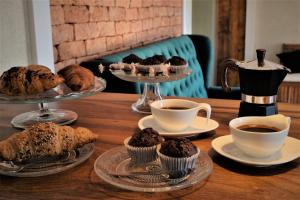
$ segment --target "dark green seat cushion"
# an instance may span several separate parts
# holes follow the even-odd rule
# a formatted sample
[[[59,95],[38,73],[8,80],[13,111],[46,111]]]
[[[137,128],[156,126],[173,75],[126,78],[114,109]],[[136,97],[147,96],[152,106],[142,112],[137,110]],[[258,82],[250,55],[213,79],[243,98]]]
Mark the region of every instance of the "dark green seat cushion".
[[[179,36],[181,37],[174,38],[151,44],[142,47],[111,55],[102,57],[103,63],[112,63],[121,61],[126,56],[132,53],[137,55],[142,58],[150,57],[154,55],[163,55],[169,58],[173,56],[179,56],[185,59],[188,63],[189,68],[193,71],[191,75],[181,80],[171,82],[161,83],[160,87],[162,95],[167,96],[197,97],[207,98],[207,92],[205,86],[202,70],[197,58],[196,50],[192,41],[189,36]],[[135,93],[142,93],[143,83],[135,83]]]

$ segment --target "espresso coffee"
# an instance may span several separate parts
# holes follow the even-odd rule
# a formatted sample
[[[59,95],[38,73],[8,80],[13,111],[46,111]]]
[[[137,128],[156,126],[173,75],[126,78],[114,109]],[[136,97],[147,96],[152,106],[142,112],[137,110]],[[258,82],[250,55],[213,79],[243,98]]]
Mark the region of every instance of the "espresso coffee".
[[[236,128],[244,131],[255,132],[276,132],[280,131],[280,129],[275,127],[266,126],[266,125],[250,124],[245,124],[247,125],[242,125]]]
[[[184,110],[189,109],[191,108],[185,107],[181,107],[177,106],[179,107],[175,106],[171,106],[169,107],[163,107],[160,109],[165,109],[178,110]]]

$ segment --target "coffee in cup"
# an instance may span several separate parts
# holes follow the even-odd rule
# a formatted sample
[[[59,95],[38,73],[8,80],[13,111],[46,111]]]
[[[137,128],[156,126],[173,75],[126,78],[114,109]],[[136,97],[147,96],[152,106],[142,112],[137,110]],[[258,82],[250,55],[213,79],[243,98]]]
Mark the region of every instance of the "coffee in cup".
[[[161,127],[166,130],[172,132],[176,132],[181,131],[189,127],[193,122],[197,116],[199,110],[206,110],[206,116],[209,120],[211,113],[211,106],[206,103],[199,103],[192,101],[180,99],[165,99],[163,100],[159,100],[154,102],[150,104],[152,114],[156,123]]]
[[[258,116],[244,117],[236,118],[230,121],[229,125],[231,134],[233,138],[233,141],[236,147],[246,154],[252,157],[261,158],[269,157],[281,149],[288,134],[291,118],[279,114],[275,115],[267,116]]]

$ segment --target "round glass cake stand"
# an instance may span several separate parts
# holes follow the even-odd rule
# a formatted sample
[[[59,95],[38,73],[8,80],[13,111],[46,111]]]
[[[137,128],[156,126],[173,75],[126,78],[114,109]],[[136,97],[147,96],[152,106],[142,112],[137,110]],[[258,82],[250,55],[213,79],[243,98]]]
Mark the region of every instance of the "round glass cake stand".
[[[22,113],[14,117],[11,121],[12,127],[24,129],[33,125],[40,122],[52,122],[57,124],[62,125],[70,124],[77,120],[78,116],[76,112],[70,110],[60,109],[48,109],[48,103],[53,102],[70,99],[76,99],[85,96],[90,96],[95,94],[104,90],[106,86],[106,82],[103,78],[95,78],[94,86],[88,90],[76,92],[73,91],[64,84],[61,84],[56,87],[41,94],[28,96],[8,96],[0,93],[0,103],[11,104],[39,104],[39,110]]]
[[[48,108],[48,104],[44,103],[39,103],[39,110],[27,112],[20,114],[14,117],[11,121],[11,123],[13,127],[25,129],[25,128],[33,125],[39,122],[52,122],[56,124],[63,125],[70,124],[73,122],[77,120],[78,116],[76,112],[70,110],[60,109],[50,109]]]
[[[144,113],[148,114],[151,113],[150,104],[154,101],[158,100],[162,100],[163,98],[160,91],[160,87],[159,86],[161,82],[167,82],[179,80],[183,78],[184,78],[192,73],[192,70],[188,68],[181,72],[173,73],[172,73],[167,76],[165,75],[150,76],[148,75],[139,75],[131,73],[127,73],[122,70],[111,70],[112,74],[121,79],[126,81],[133,82],[139,82],[144,83],[143,93],[141,95],[138,100],[134,103],[131,106],[133,110],[140,113]]]

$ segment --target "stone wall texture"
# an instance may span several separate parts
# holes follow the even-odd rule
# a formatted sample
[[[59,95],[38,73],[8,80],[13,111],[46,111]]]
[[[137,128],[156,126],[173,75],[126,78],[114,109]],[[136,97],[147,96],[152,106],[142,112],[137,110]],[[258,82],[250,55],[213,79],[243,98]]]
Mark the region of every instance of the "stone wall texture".
[[[172,37],[178,36],[182,34],[182,0],[50,0],[52,27],[53,48],[56,69],[58,70],[68,65],[82,62],[88,60],[128,49]]]

